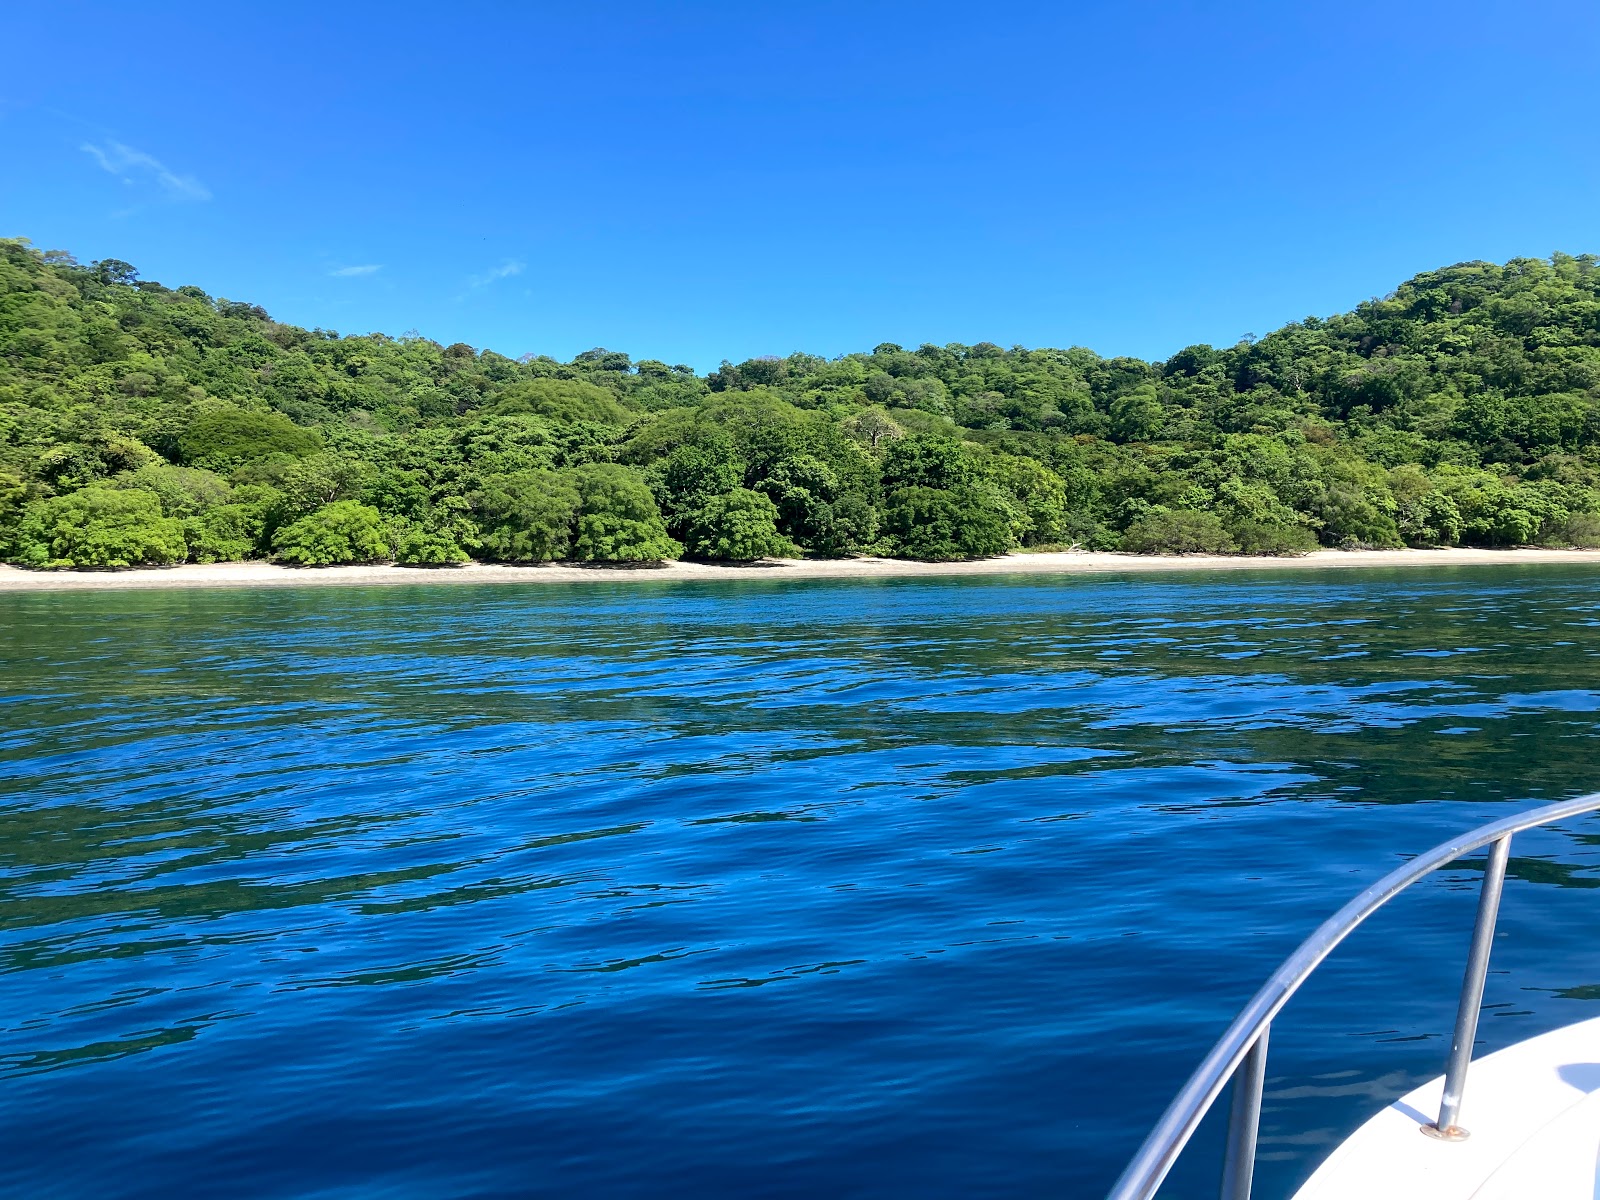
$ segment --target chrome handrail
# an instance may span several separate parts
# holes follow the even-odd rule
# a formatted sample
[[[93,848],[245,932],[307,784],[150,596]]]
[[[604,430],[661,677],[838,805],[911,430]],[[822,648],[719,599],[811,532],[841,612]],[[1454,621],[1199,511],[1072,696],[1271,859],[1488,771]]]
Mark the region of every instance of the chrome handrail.
[[[1600,792],[1544,806],[1472,830],[1423,854],[1369,886],[1316,929],[1271,976],[1230,1025],[1169,1106],[1108,1195],[1108,1200],[1151,1200],[1231,1076],[1235,1078],[1221,1193],[1223,1200],[1250,1200],[1270,1022],[1315,968],[1368,916],[1418,879],[1491,842],[1462,988],[1438,1121],[1424,1130],[1448,1141],[1467,1136],[1457,1123],[1477,1026],[1492,939],[1513,834],[1600,809]]]

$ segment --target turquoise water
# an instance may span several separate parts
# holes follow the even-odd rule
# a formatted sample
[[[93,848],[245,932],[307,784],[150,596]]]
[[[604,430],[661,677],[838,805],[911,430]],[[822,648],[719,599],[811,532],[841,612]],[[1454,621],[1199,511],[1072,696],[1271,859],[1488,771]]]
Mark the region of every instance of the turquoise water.
[[[1183,1078],[1262,977],[1327,913],[1404,856],[1525,803],[1600,789],[1600,571],[1543,567],[1115,578],[211,591],[0,596],[0,1192],[20,1196],[400,1197],[570,1195],[1095,1196],[1107,1187]],[[1478,873],[1463,863],[1376,916],[1291,1005],[1273,1035],[1259,1195],[1282,1195],[1371,1110],[1441,1070]],[[1600,1011],[1600,820],[1518,838],[1481,1036],[1487,1049]],[[1206,1128],[1171,1191],[1194,1196],[1213,1183],[1219,1129]]]

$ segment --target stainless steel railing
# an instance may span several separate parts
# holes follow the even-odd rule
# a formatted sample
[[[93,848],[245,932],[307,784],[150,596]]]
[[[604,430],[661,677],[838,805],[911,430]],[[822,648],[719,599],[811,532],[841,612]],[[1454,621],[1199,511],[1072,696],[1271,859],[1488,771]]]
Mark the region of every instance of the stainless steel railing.
[[[1600,809],[1600,792],[1561,803],[1544,806],[1480,827],[1432,849],[1369,886],[1320,926],[1291,954],[1243,1009],[1177,1095],[1110,1192],[1107,1200],[1151,1200],[1202,1120],[1231,1077],[1234,1082],[1221,1191],[1222,1200],[1250,1200],[1271,1021],[1313,970],[1369,915],[1417,880],[1477,849],[1490,845],[1463,982],[1438,1119],[1423,1131],[1449,1141],[1467,1136],[1459,1124],[1464,1089],[1478,1022],[1489,957],[1513,834]]]

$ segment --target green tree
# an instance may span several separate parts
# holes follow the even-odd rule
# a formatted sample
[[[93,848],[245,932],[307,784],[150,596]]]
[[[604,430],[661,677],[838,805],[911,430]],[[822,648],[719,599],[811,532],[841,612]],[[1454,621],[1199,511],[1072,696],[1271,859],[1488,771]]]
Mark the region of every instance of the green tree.
[[[410,469],[389,464],[379,466],[366,483],[364,489],[358,498],[385,513],[414,520],[424,520],[430,509],[431,490],[427,471],[419,469]]]
[[[1007,454],[995,455],[985,466],[985,473],[1000,487],[1018,516],[1014,531],[1021,544],[1031,546],[1059,542],[1067,536],[1069,524],[1067,484],[1057,473],[1033,459]]]
[[[1069,540],[1105,549],[1157,509],[1210,513],[1245,551],[1295,552],[1310,529],[1331,546],[1564,544],[1591,537],[1589,517],[1600,512],[1600,258],[1590,255],[1464,263],[1420,274],[1348,313],[1297,322],[1231,347],[1190,346],[1160,363],[1070,349],[887,343],[833,359],[803,354],[730,362],[703,378],[688,367],[596,349],[564,363],[542,356],[521,360],[417,337],[349,336],[272,321],[259,306],[144,280],[118,259],[80,266],[70,255],[0,238],[0,474],[20,499],[0,511],[0,553],[18,555],[19,506],[102,484],[159,495],[163,519],[182,519],[191,558],[266,551],[279,528],[328,504],[353,500],[374,507],[394,529],[448,533],[467,552],[474,534],[441,508],[484,491],[494,477],[617,461],[642,472],[674,537],[711,498],[743,486],[777,506],[777,532],[816,554],[920,545],[918,552],[961,553],[960,538],[911,533],[905,489],[930,488],[929,512],[961,508],[968,488],[984,520],[998,513],[1023,545]],[[540,518],[554,532],[540,546],[505,543],[493,555],[569,553],[580,518]],[[647,513],[641,543],[612,545],[604,508],[585,517],[591,552],[653,553]],[[262,485],[278,491],[274,508],[240,494]]]
[[[222,504],[205,510],[182,521],[190,559],[200,563],[244,561],[255,556],[262,539],[263,523],[259,506],[247,504]]]
[[[1435,489],[1430,478],[1418,467],[1409,464],[1390,473],[1390,485],[1396,501],[1395,521],[1398,530],[1407,545],[1418,547],[1446,546],[1455,544],[1461,536],[1462,522],[1460,511],[1454,500]]]
[[[900,488],[889,496],[884,515],[884,528],[894,552],[901,557],[931,561],[942,561],[998,555],[1013,547],[1011,512],[994,495],[969,486],[946,489],[913,486]]]
[[[648,561],[679,557],[684,547],[668,535],[654,497],[642,477],[624,466],[596,463],[577,468],[570,473],[580,499],[573,557],[584,561]]]
[[[514,384],[505,390],[491,410],[497,415],[529,413],[560,423],[592,422],[609,425],[624,425],[633,415],[620,404],[613,393],[604,388],[583,381],[545,378]]]
[[[291,520],[338,501],[357,500],[364,496],[372,486],[376,472],[373,466],[354,454],[341,452],[319,452],[300,459],[275,472],[276,484],[282,495],[283,514]]]
[[[78,439],[49,447],[39,454],[35,466],[36,475],[56,491],[68,491],[139,469],[158,460],[155,453],[136,439],[99,430],[87,431]]]
[[[300,566],[317,566],[380,561],[389,558],[389,543],[379,510],[352,500],[342,500],[326,505],[278,530],[273,539],[274,556],[278,561]]]
[[[453,530],[441,524],[419,522],[405,518],[398,518],[392,528],[394,562],[410,566],[430,566],[449,565],[467,561],[469,556],[460,544]]]
[[[315,430],[302,428],[278,413],[217,407],[204,410],[195,417],[179,439],[180,452],[185,463],[215,470],[227,470],[242,463],[278,455],[297,457],[316,452],[322,440]]]
[[[1155,383],[1144,383],[1110,402],[1111,434],[1119,440],[1132,442],[1152,440],[1159,435],[1166,418],[1166,414]]]
[[[889,442],[883,454],[882,481],[885,492],[908,487],[946,489],[972,484],[977,474],[973,456],[961,442],[951,437],[933,434],[918,434]]]
[[[878,539],[882,517],[868,497],[858,492],[846,492],[827,504],[826,510],[818,513],[809,545],[817,553],[828,556],[842,556],[869,546]]]
[[[552,471],[526,471],[490,477],[469,499],[472,513],[478,528],[482,556],[490,560],[509,562],[541,562],[571,558],[580,496],[570,478]]]
[[[22,517],[28,497],[28,485],[19,473],[0,470],[0,557],[10,557],[14,552],[14,544],[17,526]]]
[[[702,559],[744,561],[792,553],[794,548],[777,530],[778,509],[766,495],[743,488],[735,488],[723,494],[709,498],[691,518],[685,540],[685,551],[689,556]]]
[[[192,517],[230,501],[232,491],[226,480],[208,470],[151,463],[116,479],[115,486],[123,486],[151,492],[159,497],[165,515],[182,518]]]
[[[780,458],[769,465],[756,488],[773,501],[777,511],[777,528],[782,535],[825,555],[840,555],[871,541],[875,535],[875,519],[867,498],[835,467],[814,454],[795,453]]]
[[[1489,472],[1441,468],[1434,477],[1435,486],[1455,506],[1460,539],[1466,543],[1494,547],[1522,545],[1538,539],[1546,527],[1559,528],[1570,516],[1570,508],[1559,504],[1551,494],[1527,483],[1519,483]]]
[[[1353,459],[1327,457],[1322,464],[1321,479],[1312,486],[1309,505],[1312,515],[1322,524],[1322,539],[1326,544],[1349,548],[1396,548],[1404,545],[1394,518],[1397,505],[1383,473],[1372,464]]]
[[[282,511],[281,495],[273,488],[257,484],[246,484],[229,489],[227,502],[203,508],[195,514],[182,518],[190,559],[197,562],[232,562],[261,557],[270,551],[271,536],[278,526],[278,518]]]
[[[664,514],[669,532],[680,537],[686,532],[695,515],[714,496],[722,495],[740,486],[743,475],[742,466],[737,459],[730,439],[719,434],[706,434],[676,447],[658,466],[654,474],[656,485],[653,490]]]
[[[447,453],[450,459],[459,461],[466,474],[477,480],[529,470],[548,469],[554,465],[559,452],[552,429],[542,418],[530,416],[486,417],[471,420],[452,429]]]
[[[82,568],[166,565],[183,561],[187,554],[181,521],[164,516],[158,496],[148,491],[109,488],[102,485],[83,488],[71,494],[33,502],[26,509],[16,535],[16,560],[28,566],[54,568]]]

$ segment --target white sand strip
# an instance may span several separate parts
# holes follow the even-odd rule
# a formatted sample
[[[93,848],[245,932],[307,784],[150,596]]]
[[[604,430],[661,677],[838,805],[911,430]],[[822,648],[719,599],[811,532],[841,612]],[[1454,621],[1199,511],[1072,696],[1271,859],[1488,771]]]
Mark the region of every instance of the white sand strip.
[[[0,565],[0,591],[42,591],[119,588],[234,587],[453,584],[535,584],[661,580],[753,580],[1016,575],[1056,575],[1190,571],[1306,570],[1494,565],[1600,564],[1600,550],[1517,549],[1493,550],[1454,548],[1437,550],[1319,551],[1293,558],[1226,556],[1155,556],[1085,552],[1018,553],[968,562],[929,563],[877,558],[830,560],[767,560],[751,565],[718,565],[684,562],[645,566],[504,565],[471,563],[456,567],[421,568],[384,565],[296,568],[256,562],[110,570],[35,571]]]

